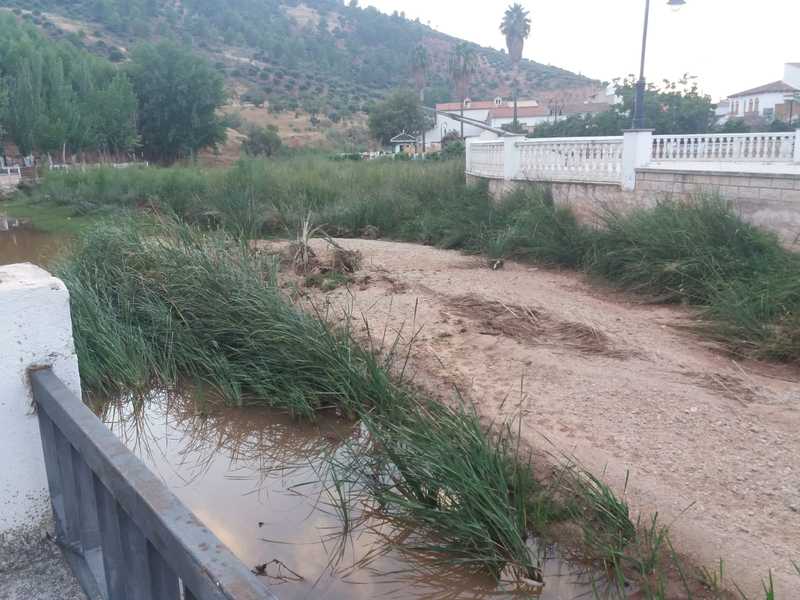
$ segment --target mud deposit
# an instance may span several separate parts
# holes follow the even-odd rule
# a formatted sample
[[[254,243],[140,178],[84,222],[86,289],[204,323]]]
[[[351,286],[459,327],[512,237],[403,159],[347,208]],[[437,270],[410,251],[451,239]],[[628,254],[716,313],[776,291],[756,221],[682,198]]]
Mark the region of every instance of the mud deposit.
[[[433,395],[448,399],[456,386],[488,421],[522,417],[522,440],[545,455],[570,454],[613,486],[646,521],[654,513],[672,530],[674,541],[695,566],[713,568],[724,558],[728,586],[734,581],[751,597],[763,596],[762,583],[771,569],[778,597],[796,598],[800,580],[793,566],[800,545],[800,373],[798,367],[743,361],[693,331],[697,315],[689,308],[653,304],[638,296],[616,292],[581,274],[510,262],[493,271],[485,259],[418,245],[368,240],[338,240],[339,245],[362,254],[361,268],[347,285],[330,292],[287,281],[301,305],[312,305],[334,319],[350,315],[370,326],[358,332],[379,344],[400,334],[403,343],[414,340],[406,373],[417,384]],[[324,241],[314,241],[318,256],[325,261]]]

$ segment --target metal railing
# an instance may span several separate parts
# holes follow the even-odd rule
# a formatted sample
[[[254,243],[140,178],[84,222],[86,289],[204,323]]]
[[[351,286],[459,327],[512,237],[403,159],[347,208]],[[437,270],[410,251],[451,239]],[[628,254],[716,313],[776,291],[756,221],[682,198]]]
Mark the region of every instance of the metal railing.
[[[48,482],[55,519],[57,540],[86,593],[91,599],[122,600],[276,600],[274,595],[165,487],[49,369],[31,371],[30,377],[40,426]]]

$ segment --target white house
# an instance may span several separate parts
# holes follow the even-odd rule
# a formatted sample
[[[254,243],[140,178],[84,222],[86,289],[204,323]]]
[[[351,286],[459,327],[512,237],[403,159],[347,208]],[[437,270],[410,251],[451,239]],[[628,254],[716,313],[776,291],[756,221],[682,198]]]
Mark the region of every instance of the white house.
[[[460,115],[461,106],[459,102],[437,104],[434,126],[425,134],[426,150],[441,150],[441,142],[449,134],[455,133],[461,136],[461,122],[442,113],[449,113]],[[480,101],[474,102],[469,99],[465,99],[463,116],[486,124],[490,109],[505,105],[504,99],[498,97],[491,101]],[[474,125],[464,124],[464,138],[480,137],[484,130]]]
[[[519,99],[517,103],[517,117],[519,122],[529,130],[542,123],[556,121],[578,114],[593,114],[611,109],[612,104],[608,102],[563,103],[561,104],[553,102],[544,105],[533,99]],[[498,129],[513,122],[513,101],[498,97],[493,100],[479,101],[465,100],[463,113],[464,117]],[[426,151],[439,151],[443,139],[449,134],[461,135],[461,122],[447,115],[461,116],[461,104],[457,102],[436,104],[435,124],[425,135]],[[464,138],[479,138],[486,130],[478,126],[465,123],[463,127]],[[422,142],[422,136],[418,136],[418,143]]]
[[[548,106],[522,106],[518,104],[517,115],[518,122],[529,131],[532,131],[535,127],[544,123],[560,121],[572,116],[581,115],[592,115],[609,110],[612,106],[607,103],[587,103],[572,104],[552,104]],[[493,127],[498,128],[513,123],[514,112],[513,105],[495,108],[490,111],[487,123]]]
[[[752,120],[758,118],[770,121],[777,119],[787,121],[800,115],[800,63],[786,63],[784,67],[784,74],[783,79],[769,83],[731,95],[727,99],[720,103],[717,114],[724,121],[729,119],[742,118]]]

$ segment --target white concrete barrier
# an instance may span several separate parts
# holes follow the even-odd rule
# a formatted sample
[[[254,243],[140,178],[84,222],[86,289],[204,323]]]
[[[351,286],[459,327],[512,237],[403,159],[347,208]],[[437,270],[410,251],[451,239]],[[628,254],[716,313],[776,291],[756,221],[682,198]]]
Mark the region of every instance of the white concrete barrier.
[[[26,263],[0,267],[0,461],[0,539],[8,540],[38,529],[41,524],[49,521],[50,507],[38,421],[33,409],[31,392],[27,373],[30,368],[49,366],[71,391],[80,397],[81,392],[77,358],[73,341],[68,292],[63,282],[36,266]]]

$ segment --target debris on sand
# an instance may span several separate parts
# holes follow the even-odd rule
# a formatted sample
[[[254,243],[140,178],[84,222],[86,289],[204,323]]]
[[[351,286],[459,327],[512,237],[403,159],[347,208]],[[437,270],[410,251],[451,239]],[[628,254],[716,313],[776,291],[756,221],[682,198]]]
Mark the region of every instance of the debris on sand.
[[[372,240],[376,240],[380,238],[380,231],[377,226],[372,225],[367,225],[362,229],[361,236],[366,239]]]
[[[541,309],[527,306],[509,305],[500,302],[487,300],[474,295],[466,295],[452,298],[448,306],[454,314],[479,322],[480,333],[487,335],[500,335],[512,338],[522,343],[539,345],[544,344],[560,345],[589,354],[599,354],[616,358],[624,358],[628,354],[614,348],[612,343],[604,333],[584,323],[559,320],[546,313]]]

